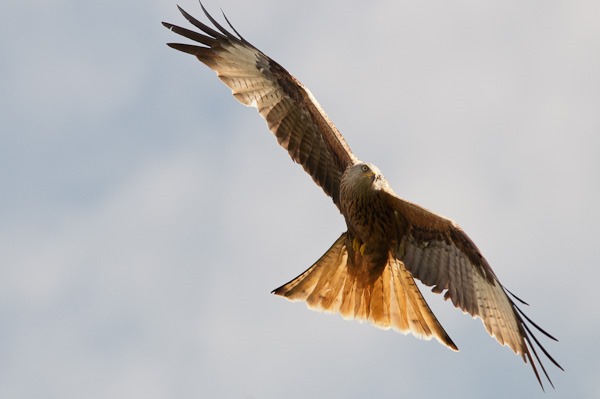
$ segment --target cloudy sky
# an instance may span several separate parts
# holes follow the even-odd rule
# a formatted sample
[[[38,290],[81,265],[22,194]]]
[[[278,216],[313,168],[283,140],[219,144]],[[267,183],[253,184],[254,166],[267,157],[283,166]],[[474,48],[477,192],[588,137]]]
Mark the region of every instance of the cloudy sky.
[[[161,20],[186,25],[172,1],[26,1],[4,3],[0,40],[0,398],[329,398],[600,397],[598,232],[600,193],[600,7],[597,1],[356,1],[206,0],[206,7],[218,16],[222,7],[241,34],[308,85],[360,158],[378,164],[398,194],[458,221],[483,251],[505,286],[530,303],[527,313],[561,342],[542,341],[567,370],[563,373],[547,363],[557,389],[543,394],[527,364],[487,336],[480,322],[463,315],[435,295],[426,295],[433,309],[462,352],[456,354],[438,344],[309,311],[303,304],[291,303],[268,293],[310,266],[344,230],[343,220],[331,202],[278,146],[255,111],[239,105],[212,72],[191,58],[164,45],[179,38],[160,25]],[[202,14],[195,0],[182,0],[181,5],[197,17]]]

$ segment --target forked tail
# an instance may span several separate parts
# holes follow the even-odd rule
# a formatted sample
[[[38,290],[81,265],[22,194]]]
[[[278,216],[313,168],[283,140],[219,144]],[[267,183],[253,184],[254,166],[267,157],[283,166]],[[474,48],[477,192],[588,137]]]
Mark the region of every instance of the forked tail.
[[[458,349],[436,318],[423,297],[412,276],[406,269],[403,263],[390,255],[380,275],[373,279],[367,279],[361,274],[354,272],[357,268],[350,264],[347,247],[347,233],[343,233],[322,257],[306,271],[288,283],[274,290],[273,293],[284,297],[291,301],[305,301],[310,309],[332,313],[339,313],[346,319],[366,320],[382,329],[393,329],[404,334],[411,333],[417,337],[428,340],[434,337],[449,348],[457,351]]]

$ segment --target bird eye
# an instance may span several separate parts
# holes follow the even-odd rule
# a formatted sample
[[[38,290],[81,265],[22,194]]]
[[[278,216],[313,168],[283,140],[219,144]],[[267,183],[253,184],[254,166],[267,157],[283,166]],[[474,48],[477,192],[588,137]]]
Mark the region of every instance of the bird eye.
[[[369,170],[369,167],[367,165],[363,165],[362,167],[362,171],[365,172]]]

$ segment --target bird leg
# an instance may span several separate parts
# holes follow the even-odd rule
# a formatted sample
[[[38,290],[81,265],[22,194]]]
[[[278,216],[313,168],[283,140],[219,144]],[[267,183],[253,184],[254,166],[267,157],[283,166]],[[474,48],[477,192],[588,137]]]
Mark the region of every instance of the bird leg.
[[[359,239],[355,236],[352,243],[352,246],[355,252],[358,252],[362,255],[360,256],[364,255],[364,253],[366,249],[366,245],[365,243],[361,243]]]

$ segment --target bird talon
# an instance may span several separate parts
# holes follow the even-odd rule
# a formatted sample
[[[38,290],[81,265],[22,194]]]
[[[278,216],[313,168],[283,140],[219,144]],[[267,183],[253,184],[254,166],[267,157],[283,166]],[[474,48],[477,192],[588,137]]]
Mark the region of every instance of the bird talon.
[[[361,251],[360,250],[361,245],[359,239],[356,237],[355,236],[352,242],[352,247],[355,252]]]
[[[352,246],[355,252],[359,252],[363,256],[366,249],[366,245],[365,243],[361,243],[359,239],[356,237],[355,236],[352,242]]]

